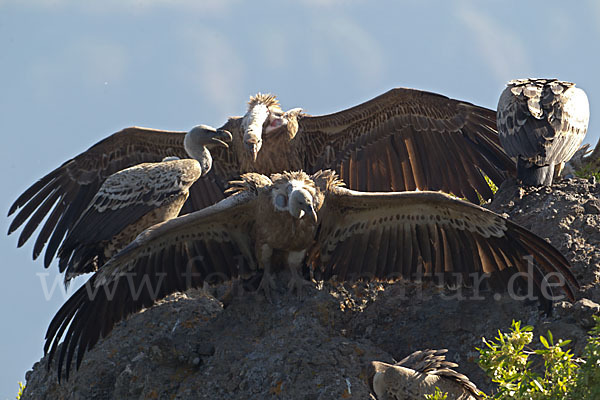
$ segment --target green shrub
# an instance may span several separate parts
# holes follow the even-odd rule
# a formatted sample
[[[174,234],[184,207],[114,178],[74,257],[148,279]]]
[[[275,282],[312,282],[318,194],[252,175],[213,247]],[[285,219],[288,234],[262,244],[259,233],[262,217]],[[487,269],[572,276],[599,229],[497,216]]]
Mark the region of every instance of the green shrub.
[[[425,399],[428,400],[447,400],[448,393],[443,392],[437,387],[435,387],[435,393],[431,395],[429,394],[425,394]]]
[[[513,321],[510,332],[506,333],[499,332],[497,337],[492,340],[483,339],[485,347],[478,349],[480,353],[479,364],[498,387],[494,395],[484,397],[488,399],[535,399],[570,399],[585,400],[600,399],[600,317],[594,317],[596,324],[589,337],[581,359],[576,360],[570,350],[562,349],[571,342],[560,339],[555,343],[551,332],[539,338],[542,348],[534,350],[529,347],[533,339],[533,328],[529,326],[520,327],[522,323]]]
[[[590,333],[587,344],[583,352],[582,356],[584,360],[577,375],[575,388],[572,395],[572,399],[600,399],[600,317],[594,316],[595,322],[595,326]]]
[[[593,176],[597,179],[596,180],[600,181],[600,172],[596,166],[595,167],[592,163],[588,163],[584,165],[580,168],[581,169],[575,171],[575,175],[580,178],[588,179]]]
[[[23,394],[23,390],[24,392],[25,386],[22,382],[18,382],[19,386],[19,390],[17,395],[16,398],[17,400],[21,400],[20,399]]]

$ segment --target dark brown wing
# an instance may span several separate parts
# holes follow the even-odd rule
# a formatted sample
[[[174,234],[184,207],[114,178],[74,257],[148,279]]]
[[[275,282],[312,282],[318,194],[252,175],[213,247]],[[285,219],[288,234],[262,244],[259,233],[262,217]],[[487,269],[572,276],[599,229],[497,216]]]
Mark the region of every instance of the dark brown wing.
[[[56,314],[48,328],[44,350],[49,353],[49,365],[57,349],[58,343],[64,332],[65,336],[58,360],[59,379],[65,361],[67,380],[71,362],[76,351],[78,368],[86,350],[91,349],[100,338],[107,336],[115,324],[131,314],[174,292],[201,286],[204,282],[215,283],[230,279],[255,269],[251,232],[253,223],[256,195],[250,191],[244,191],[208,208],[158,224],[141,233],[134,241],[110,260],[93,275],[88,282],[72,295]]]
[[[124,247],[146,228],[177,216],[188,194],[189,187],[200,177],[201,171],[200,163],[194,159],[181,159],[156,163],[145,163],[124,169],[108,177],[104,182],[81,217],[69,231],[58,251],[60,273],[65,271],[65,282],[78,275],[94,271],[118,251]]]
[[[322,279],[336,278],[341,281],[361,279],[418,279],[429,278],[446,283],[470,282],[475,274],[491,274],[490,283],[497,287],[506,287],[506,280],[518,272],[528,279],[533,278],[538,296],[546,277],[552,274],[551,282],[558,280],[562,289],[570,300],[574,298],[574,291],[578,286],[567,260],[551,245],[534,234],[490,211],[469,203],[435,192],[382,193],[360,193],[336,187],[325,198],[324,209],[319,213],[322,223],[317,241],[319,248],[315,253],[315,264],[323,273]],[[552,304],[541,298],[543,305],[547,307]],[[532,257],[535,262],[530,265],[526,257]],[[546,292],[551,293],[550,287]]]
[[[40,230],[33,249],[33,258],[36,259],[48,241],[43,263],[48,267],[68,230],[75,224],[107,177],[120,170],[144,162],[157,162],[168,156],[188,157],[182,145],[186,132],[165,131],[136,127],[130,127],[111,135],[48,174],[32,185],[14,202],[9,211],[9,216],[21,208],[11,223],[8,233],[12,233],[24,223],[26,223],[19,237],[18,246],[22,246],[47,216],[47,219]],[[192,192],[194,205],[197,209],[210,205],[222,198],[222,188],[226,185],[216,175],[209,172],[209,176],[198,180]]]
[[[514,164],[500,147],[496,127],[496,115],[495,111],[433,93],[410,89],[397,88],[355,107],[333,114],[315,117],[299,116],[299,142],[306,156],[305,169],[311,172],[328,168],[335,169],[351,189],[365,191],[441,190],[467,199],[479,205],[478,193],[485,199],[491,199],[492,193],[483,175],[487,175],[497,184],[501,183],[508,173],[514,173]]]

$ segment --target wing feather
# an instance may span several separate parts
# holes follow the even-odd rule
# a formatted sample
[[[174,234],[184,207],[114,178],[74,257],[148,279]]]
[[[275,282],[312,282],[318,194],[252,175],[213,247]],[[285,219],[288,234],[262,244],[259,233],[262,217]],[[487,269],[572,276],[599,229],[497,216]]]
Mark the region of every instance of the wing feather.
[[[154,224],[177,216],[190,187],[201,175],[200,163],[192,159],[184,159],[165,162],[140,164],[120,171],[108,177],[95,195],[87,209],[66,236],[58,252],[60,272],[67,270],[65,281],[79,274],[93,271],[117,251],[131,241],[143,230]]]
[[[240,268],[231,269],[230,259],[238,259],[249,265],[254,265],[254,260],[248,260],[246,248],[250,248],[256,195],[249,190],[235,195],[213,206],[154,226],[141,233],[137,239],[111,259],[80,288],[71,297],[57,313],[49,325],[44,348],[51,360],[58,349],[57,345],[64,332],[65,337],[58,358],[58,370],[60,378],[64,365],[67,379],[74,356],[78,369],[84,353],[96,344],[100,337],[105,337],[119,321],[173,292],[201,286],[205,281],[218,282],[238,276]]]
[[[49,215],[35,242],[33,254],[33,259],[37,258],[46,246],[44,261],[46,268],[50,264],[65,235],[73,226],[87,208],[90,202],[106,178],[116,172],[131,166],[145,162],[157,162],[168,156],[177,156],[181,158],[188,158],[182,143],[186,132],[176,131],[165,131],[136,127],[130,127],[109,136],[49,173],[32,185],[20,195],[9,209],[9,216],[21,209],[12,222],[9,228],[9,235],[27,221],[18,241],[19,248],[27,241],[45,217]],[[209,178],[198,180],[198,190],[211,194],[201,199],[197,199],[198,195],[194,195],[196,209],[210,205],[222,198],[222,192],[227,178],[221,179],[216,173]]]
[[[366,191],[446,190],[474,202],[480,201],[472,194],[476,189],[485,199],[492,198],[489,190],[481,192],[486,184],[483,173],[499,184],[509,174],[514,173],[514,164],[500,147],[496,127],[496,115],[494,111],[432,93],[410,89],[396,88],[360,105],[333,114],[313,117],[304,115],[299,117],[298,145],[305,150],[306,162],[305,169],[309,171],[328,168],[338,170],[351,189]],[[362,174],[352,171],[363,166],[354,159],[383,160],[391,156],[397,159],[398,163],[387,162],[389,178],[369,182],[370,174]],[[456,171],[456,178],[450,182],[440,178],[440,170]],[[394,148],[393,152],[380,151],[382,146]],[[313,146],[314,143],[327,143],[327,146]],[[461,156],[450,157],[447,153]]]
[[[560,252],[536,235],[488,210],[437,192],[387,193],[361,193],[336,186],[327,194],[324,204],[324,210],[320,210],[321,225],[316,243],[319,247],[318,256],[311,259],[314,268],[322,273],[322,279],[370,276],[383,280],[401,276],[408,279],[426,278],[450,284],[464,279],[473,274],[491,273],[490,280],[505,279],[519,272],[533,280],[537,294],[548,296],[539,290],[547,278],[562,289],[568,298],[573,299],[578,285],[568,262]],[[378,256],[372,251],[373,247],[386,251],[395,246],[400,253],[399,262],[388,265],[378,265],[394,258]],[[351,253],[351,262],[344,265],[345,257],[338,252]],[[535,262],[530,265],[524,257],[530,256]],[[494,277],[502,270],[508,275]],[[542,305],[549,306],[542,297]],[[506,285],[504,280],[499,286]]]

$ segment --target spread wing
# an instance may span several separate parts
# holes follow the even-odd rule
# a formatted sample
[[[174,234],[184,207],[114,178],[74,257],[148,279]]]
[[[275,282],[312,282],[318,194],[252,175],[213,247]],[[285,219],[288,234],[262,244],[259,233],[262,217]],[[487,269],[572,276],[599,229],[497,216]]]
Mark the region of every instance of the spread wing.
[[[319,247],[313,256],[315,269],[322,271],[323,279],[335,278],[340,281],[363,279],[417,279],[430,278],[445,283],[470,282],[474,274],[490,273],[489,282],[495,287],[506,287],[511,276],[519,272],[534,280],[538,292],[547,274],[553,274],[562,289],[570,299],[574,299],[574,289],[578,287],[567,260],[553,247],[538,236],[490,211],[469,203],[435,192],[379,193],[360,193],[337,187],[327,193],[323,210],[318,214],[322,220],[317,242]],[[527,257],[532,257],[534,261],[531,272]],[[552,304],[541,299],[546,308]]]
[[[42,222],[47,217],[34,244],[33,259],[37,258],[47,243],[44,261],[46,268],[50,264],[65,235],[73,226],[87,208],[90,202],[107,177],[122,169],[145,162],[157,162],[168,156],[188,157],[183,146],[183,142],[186,132],[156,130],[136,127],[130,127],[111,135],[51,172],[32,185],[14,202],[9,211],[9,216],[21,208],[14,218],[9,228],[9,235],[25,223],[18,240],[19,248],[27,241]],[[198,180],[192,193],[193,200],[198,208],[210,205],[222,198],[222,191],[225,185],[215,174],[210,173],[205,177]]]
[[[68,380],[70,364],[77,348],[77,368],[79,366],[85,351],[93,347],[100,337],[106,337],[116,323],[133,313],[176,291],[183,291],[191,287],[201,287],[204,282],[215,283],[231,279],[255,268],[251,235],[256,197],[252,191],[244,191],[205,209],[158,224],[142,232],[134,241],[105,264],[62,306],[49,325],[44,350],[50,354],[49,364],[56,352],[60,338],[65,332],[65,337],[58,359],[59,380],[63,364],[66,360],[66,375]]]
[[[476,191],[485,199],[491,199],[492,193],[483,175],[487,175],[497,184],[501,183],[508,173],[514,173],[514,164],[500,147],[496,127],[496,115],[495,111],[428,92],[397,87],[365,103],[337,113],[318,117],[300,116],[298,135],[306,157],[305,170],[312,171],[329,168],[337,170],[350,189],[364,191],[387,191],[440,190],[466,198],[475,203],[480,204]]]
[[[82,216],[68,233],[58,252],[60,273],[66,270],[65,282],[80,274],[94,271],[116,252],[133,240],[143,230],[157,223],[176,217],[188,195],[189,187],[200,177],[201,169],[200,163],[193,158],[155,163],[144,163],[117,172],[106,179]]]

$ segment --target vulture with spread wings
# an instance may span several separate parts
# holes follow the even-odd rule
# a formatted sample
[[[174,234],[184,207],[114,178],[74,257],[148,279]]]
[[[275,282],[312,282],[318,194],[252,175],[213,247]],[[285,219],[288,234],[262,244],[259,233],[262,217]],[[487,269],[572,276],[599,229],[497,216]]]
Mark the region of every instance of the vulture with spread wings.
[[[81,274],[95,271],[117,252],[127,245],[143,230],[155,224],[177,217],[189,195],[189,188],[195,181],[209,172],[212,166],[212,157],[209,149],[221,146],[226,148],[233,137],[229,132],[203,125],[196,127],[185,136],[184,147],[191,159],[179,159],[175,157],[168,157],[157,163],[142,163],[119,171],[109,176],[102,185],[83,214],[69,231],[58,251],[59,271],[65,271],[64,283],[66,287],[72,278]]]
[[[346,189],[333,171],[325,170],[309,176],[303,172],[289,172],[267,176],[254,173],[245,174],[240,181],[232,182],[231,196],[212,206],[150,227],[104,265],[63,305],[51,322],[46,335],[45,351],[53,358],[63,333],[65,338],[58,357],[59,377],[65,362],[67,375],[74,355],[78,367],[85,352],[110,332],[117,322],[173,292],[262,273],[261,288],[267,293],[276,284],[272,276],[280,268],[290,269],[289,288],[299,289],[308,282],[299,273],[301,265],[309,265],[320,279],[344,281],[368,280],[429,279],[454,285],[485,275],[492,286],[507,288],[515,276],[521,276],[530,283],[542,303],[549,308],[555,295],[551,289],[559,287],[569,299],[574,299],[574,291],[578,286],[567,261],[555,248],[531,232],[486,209],[437,192],[367,193]]]
[[[355,107],[329,115],[313,117],[295,109],[283,112],[274,96],[259,94],[251,98],[247,113],[242,117],[231,117],[221,128],[233,133],[233,140],[229,149],[219,148],[211,149],[215,162],[213,169],[191,187],[189,198],[181,213],[187,213],[201,209],[223,199],[227,182],[247,172],[270,173],[301,169],[310,173],[323,169],[335,169],[351,189],[367,191],[441,190],[478,203],[478,194],[487,200],[493,195],[483,175],[499,184],[515,167],[499,145],[495,111],[432,93],[411,89],[397,88]],[[9,228],[9,234],[25,224],[17,243],[20,248],[42,224],[33,248],[33,259],[37,258],[46,246],[44,265],[48,267],[66,235],[83,214],[107,177],[118,171],[143,162],[158,162],[166,156],[189,157],[184,147],[186,132],[164,131],[132,127],[111,135],[43,177],[19,196],[9,210],[9,216],[19,210]]]

